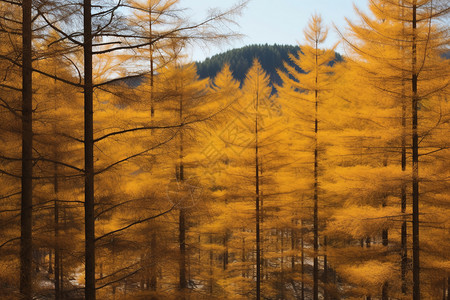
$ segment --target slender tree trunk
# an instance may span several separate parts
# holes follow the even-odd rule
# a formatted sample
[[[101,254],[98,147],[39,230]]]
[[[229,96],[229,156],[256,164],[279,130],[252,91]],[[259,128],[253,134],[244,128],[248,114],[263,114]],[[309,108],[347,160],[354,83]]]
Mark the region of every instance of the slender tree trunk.
[[[419,172],[418,164],[419,160],[418,149],[419,149],[418,142],[418,76],[416,68],[417,61],[416,38],[417,16],[416,17],[417,4],[415,0],[413,2],[412,31],[413,29],[412,38],[412,76],[411,80],[412,90],[412,172],[413,170],[412,179],[413,217],[412,223],[413,231],[413,300],[420,300],[420,270],[419,253],[420,249],[419,242],[419,177],[418,170]]]
[[[401,279],[402,281],[401,290],[403,294],[407,294],[407,285],[406,281],[407,265],[407,247],[408,249],[407,240],[407,223],[405,214],[406,214],[407,199],[406,188],[406,181],[402,178],[401,191],[401,210],[403,218],[401,229]],[[404,93],[402,93],[402,138],[401,145],[402,149],[401,160],[401,164],[402,172],[406,172],[406,103]]]
[[[60,264],[59,245],[59,211],[58,202],[59,201],[55,200],[55,300],[59,300],[61,296],[61,292],[60,285],[61,287],[60,276],[60,267],[59,262]],[[54,188],[57,189],[57,187]]]
[[[291,250],[293,254],[292,253],[291,260],[291,270],[294,271],[295,269],[295,262],[296,258],[294,250],[296,249],[296,233],[294,228],[292,228],[291,231]]]
[[[442,295],[442,299],[445,300],[446,300],[446,294],[447,286],[446,288],[447,281],[446,283],[447,279],[447,278],[444,277],[443,279],[442,286],[442,291],[443,291]]]
[[[152,1],[150,1],[149,4],[149,53],[150,75],[150,110],[151,124],[152,124],[154,116],[154,65],[153,44],[153,35],[152,12]]]
[[[64,284],[64,260],[63,251],[61,247],[59,250],[60,262],[59,260],[60,272],[60,291],[61,299],[65,299]],[[63,217],[63,221],[64,219],[63,226],[63,232],[65,232],[67,228],[67,221],[66,208],[63,203],[62,207]]]
[[[93,148],[94,144],[93,137],[93,93],[92,70],[92,27],[91,4],[91,0],[84,0],[84,82],[84,141],[85,163],[85,253],[85,296],[86,300],[95,300],[96,296],[95,287],[95,230],[94,207],[94,155]]]
[[[316,40],[315,51],[316,49],[315,62],[316,75],[315,78],[315,118],[314,153],[314,194],[313,198],[314,202],[313,223],[313,235],[314,233],[313,242],[314,251],[313,270],[313,300],[318,300],[319,275],[318,268],[318,252],[319,246],[318,221],[318,91],[317,87],[318,83],[318,45]]]
[[[328,266],[327,255],[324,255],[324,272],[323,276],[324,292],[324,300],[328,300],[329,299],[328,292],[328,286],[327,288],[328,280]],[[327,236],[324,236],[324,247],[326,253],[327,245]]]
[[[260,245],[260,207],[259,172],[259,159],[258,146],[259,148],[258,141],[258,107],[259,103],[258,94],[256,96],[256,102],[255,104],[256,108],[255,131],[255,182],[256,205],[255,209],[256,213],[256,300],[260,300],[261,294],[260,295],[261,277],[261,255],[260,250],[261,252]]]
[[[389,299],[388,292],[389,286],[388,282],[384,282],[383,286],[382,287],[382,295],[381,299],[383,300],[387,300]]]
[[[185,219],[185,209],[181,207],[179,210],[179,246],[180,250],[179,267],[179,288],[183,299],[184,299],[187,286],[186,277],[186,245],[185,240],[186,236]]]
[[[59,281],[60,289],[60,299],[65,299],[64,290],[64,276],[63,259],[63,254],[61,249],[60,248],[59,255],[59,266],[60,272],[59,270],[60,276],[60,283]]]
[[[448,277],[447,278],[447,300],[450,300],[450,276]]]
[[[150,0],[149,5],[149,53],[150,75],[150,124],[153,125],[154,113],[154,68],[153,45],[153,35],[152,12],[152,3]],[[152,233],[151,242],[151,253],[152,257],[151,264],[150,269],[151,267],[151,276],[150,281],[147,285],[147,288],[149,288],[153,291],[157,291],[157,277],[158,263],[156,257],[156,233]],[[157,298],[152,296],[152,300]],[[153,128],[150,133],[153,134]]]
[[[284,272],[285,274],[284,267],[284,235],[285,231],[283,228],[281,231],[281,252],[280,250],[281,255],[281,259],[280,264],[281,264],[280,277],[280,289],[281,299],[285,299],[285,293],[284,288],[285,290],[285,285]]]
[[[370,237],[366,237],[365,242],[366,248],[370,248],[371,246],[371,239]],[[370,300],[372,299],[370,294],[365,297],[367,298],[365,299]]]
[[[408,247],[407,242],[407,219],[406,215],[407,199],[407,184],[403,177],[402,179],[401,186],[401,211],[403,218],[401,229],[401,290],[403,294],[407,294],[407,284],[406,280],[407,268],[407,251]],[[401,124],[402,128],[401,145],[401,165],[402,173],[405,174],[407,161],[406,160],[406,137],[407,131],[406,122],[407,106],[405,94],[406,94],[406,73],[404,70],[402,73],[402,90],[401,94],[402,108]],[[405,13],[403,4],[403,0],[399,0],[399,4],[401,7],[401,18],[403,21]],[[405,53],[404,51],[405,47],[404,42],[401,42],[400,46],[401,52],[401,56],[404,57]],[[405,25],[403,22],[402,27],[402,36],[406,35],[405,34]]]
[[[157,252],[156,250],[157,248],[156,233],[152,233],[151,240],[151,263],[150,282],[148,283],[147,284],[150,289],[155,292],[157,289],[157,275],[158,265]],[[152,299],[156,299],[156,297],[152,297]]]
[[[209,262],[210,272],[209,277],[210,275],[209,282],[209,293],[212,298],[213,292],[213,283],[214,283],[213,279],[214,275],[213,266],[213,252],[211,248],[209,251]],[[209,243],[211,244],[213,243],[213,239],[212,234],[210,234],[209,239]]]
[[[245,266],[246,259],[245,244],[245,237],[243,237],[242,240],[242,259],[241,257],[243,265],[242,272],[242,277],[244,278],[246,277]],[[243,231],[244,233],[244,228]]]
[[[387,246],[388,244],[388,231],[389,230],[386,229],[382,230],[382,244],[383,246]]]
[[[187,287],[186,274],[186,229],[185,224],[186,220],[184,203],[180,202],[179,217],[179,246],[180,250],[179,267],[179,287],[181,294],[181,299],[185,299],[185,295]],[[182,184],[183,184],[185,178],[184,177],[183,152],[183,135],[181,131],[180,134],[179,157],[180,160],[177,180]],[[183,98],[181,95],[179,102],[179,119],[181,123],[183,116]]]
[[[48,256],[49,257],[48,260],[48,272],[49,274],[53,274],[53,250],[51,249],[49,249]]]
[[[59,217],[58,192],[58,185],[57,168],[57,164],[54,164],[54,192],[55,196],[54,207],[54,236],[55,240],[54,253],[54,277],[55,281],[54,285],[55,289],[55,300],[59,300],[61,295],[60,286],[60,262],[59,239]]]
[[[223,239],[224,250],[223,259],[223,270],[225,270],[227,269],[228,261],[228,255],[229,257],[228,250],[228,231],[227,231],[224,236]]]
[[[387,281],[386,280],[383,284],[382,289],[382,294],[381,299],[384,300],[388,300],[389,296],[388,295],[388,288],[389,286]],[[383,229],[382,232],[382,244],[385,248],[386,246],[386,253],[387,251],[387,247],[389,242],[388,235],[388,231],[387,229]],[[383,201],[382,206],[385,207],[386,205],[386,199],[383,199]],[[386,162],[385,167],[387,164]]]
[[[305,298],[305,291],[304,276],[305,272],[304,268],[305,264],[304,249],[304,226],[303,228],[304,222],[302,218],[301,220],[301,299],[304,300]],[[302,207],[303,209],[303,204]]]
[[[22,7],[22,167],[21,186],[22,190],[21,199],[21,228],[20,251],[20,291],[22,299],[32,299],[32,210],[33,206],[32,201],[32,167],[33,163],[32,156],[33,139],[32,118],[32,23],[31,17],[32,7],[32,0],[23,0]]]

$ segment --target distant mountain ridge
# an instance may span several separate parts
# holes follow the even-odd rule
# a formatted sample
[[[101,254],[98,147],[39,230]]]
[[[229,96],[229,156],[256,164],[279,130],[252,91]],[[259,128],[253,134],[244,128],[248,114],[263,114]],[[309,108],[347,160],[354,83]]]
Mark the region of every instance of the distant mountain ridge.
[[[297,55],[300,48],[299,46],[287,45],[270,45],[266,44],[264,45],[250,45],[240,48],[233,49],[210,57],[201,62],[196,62],[197,72],[200,78],[214,77],[223,67],[225,63],[229,64],[234,77],[238,80],[242,82],[245,77],[248,70],[252,65],[254,58],[257,58],[260,62],[263,68],[270,77],[272,84],[281,84],[281,80],[276,71],[278,69],[285,71],[283,63],[285,61],[289,61],[289,54]]]

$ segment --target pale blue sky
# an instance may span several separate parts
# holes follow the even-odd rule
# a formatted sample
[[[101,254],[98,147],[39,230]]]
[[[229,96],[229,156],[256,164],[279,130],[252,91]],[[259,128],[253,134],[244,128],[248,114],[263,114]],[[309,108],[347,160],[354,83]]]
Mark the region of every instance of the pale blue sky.
[[[242,39],[228,42],[218,48],[212,46],[208,49],[198,47],[191,51],[193,60],[200,60],[220,52],[230,49],[250,44],[275,44],[296,44],[303,41],[303,30],[307,24],[312,14],[316,12],[322,15],[325,24],[329,26],[330,30],[328,41],[330,46],[338,41],[338,36],[335,32],[332,25],[333,23],[341,29],[346,27],[345,16],[353,21],[357,19],[353,7],[353,3],[363,10],[367,9],[367,0],[251,0],[247,7],[243,12],[241,16],[236,17],[236,21],[241,25],[235,30],[245,35]],[[237,2],[233,0],[184,0],[180,4],[190,8],[187,14],[197,18],[205,15],[208,8],[215,7],[225,8],[232,5]]]

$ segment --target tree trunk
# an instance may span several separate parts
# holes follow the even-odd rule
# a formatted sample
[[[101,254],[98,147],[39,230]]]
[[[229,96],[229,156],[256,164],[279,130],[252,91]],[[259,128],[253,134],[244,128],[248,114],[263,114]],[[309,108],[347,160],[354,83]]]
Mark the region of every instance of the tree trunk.
[[[179,266],[179,287],[181,295],[181,299],[185,299],[185,295],[187,286],[186,275],[186,229],[185,224],[186,220],[184,203],[180,202],[179,217],[179,247],[180,251]],[[180,161],[177,180],[182,185],[184,181],[184,167],[182,159],[183,159],[183,135],[181,131],[180,134],[179,155]],[[183,115],[183,98],[181,95],[179,102],[179,118],[181,124]]]
[[[60,279],[60,261],[59,240],[59,209],[57,200],[55,200],[54,214],[55,230],[54,234],[55,238],[54,260],[54,277],[55,281],[54,285],[55,289],[55,300],[59,300],[60,298],[60,284],[61,286]]]
[[[147,284],[147,289],[150,288],[152,292],[153,291],[155,292],[157,289],[157,277],[158,267],[157,250],[156,252],[157,246],[156,237],[156,233],[152,233],[151,240],[151,264],[150,266],[151,270],[150,275],[150,280]],[[156,299],[156,297],[152,297],[152,299]]]
[[[32,168],[33,164],[32,155],[33,140],[32,117],[32,23],[32,0],[23,0],[22,7],[22,167],[21,186],[22,190],[21,197],[21,228],[20,251],[20,288],[21,298],[26,299],[32,299],[32,210],[33,206],[32,201]]]
[[[327,255],[324,255],[324,271],[323,278],[324,300],[328,300],[329,299],[328,294],[328,286],[327,288],[328,280],[328,266]],[[326,252],[327,244],[327,236],[324,236],[324,248]]]
[[[388,282],[384,282],[383,286],[382,287],[382,295],[381,299],[384,300],[388,300],[389,298],[388,293],[388,289],[389,285]]]
[[[418,145],[418,76],[416,68],[417,61],[416,42],[416,24],[417,26],[416,11],[417,7],[416,0],[414,0],[413,3],[412,28],[413,32],[412,37],[412,76],[411,80],[412,90],[412,172],[413,170],[412,179],[413,217],[412,224],[413,230],[413,300],[420,300],[420,270],[419,253],[420,249],[419,244],[419,192],[418,157],[419,159],[418,150],[419,146]]]
[[[228,248],[228,231],[227,231],[224,236],[223,239],[224,250],[223,259],[223,270],[225,270],[227,269],[228,261],[228,255],[229,257]]]
[[[255,185],[256,205],[255,209],[256,215],[256,300],[260,300],[261,271],[260,240],[260,202],[259,179],[259,170],[258,137],[258,95],[256,98],[256,108],[255,131],[255,177]]]
[[[304,270],[305,261],[304,252],[304,229],[303,224],[304,226],[303,218],[301,221],[301,299],[304,300],[305,298],[305,293],[304,274],[305,273]],[[303,204],[303,200],[302,203]],[[302,206],[303,209],[303,205]]]
[[[51,249],[49,249],[48,256],[49,257],[48,260],[48,272],[49,274],[53,274],[53,264],[52,266],[53,258],[53,250]]]
[[[84,205],[85,211],[85,296],[86,300],[95,300],[96,296],[95,289],[95,230],[94,207],[94,156],[93,147],[94,143],[93,138],[93,99],[92,64],[92,27],[91,4],[91,0],[84,0],[84,55],[84,141],[85,163],[85,201]]]
[[[55,238],[54,245],[54,274],[55,300],[59,300],[61,295],[60,286],[60,262],[59,239],[59,216],[58,193],[58,166],[55,162],[54,167],[54,180],[53,184],[55,201],[54,202],[54,240]],[[56,152],[56,148],[54,156],[56,162],[58,158]]]
[[[292,228],[291,231],[291,250],[293,254],[292,253],[291,260],[291,270],[294,271],[295,269],[295,262],[296,258],[294,252],[295,254],[294,250],[296,249],[296,233],[294,228]]]
[[[245,265],[244,263],[246,262],[246,258],[245,245],[245,237],[243,237],[242,240],[242,259],[241,257],[243,265]],[[245,267],[243,267],[242,270],[242,277],[245,278],[246,276]],[[244,229],[243,230],[244,232]]]
[[[280,273],[280,291],[281,299],[285,299],[285,293],[284,288],[285,290],[285,285],[284,272],[285,274],[284,267],[284,235],[285,231],[283,228],[280,232],[281,242],[281,249],[280,254],[281,252],[281,257],[280,266],[281,264]]]
[[[447,300],[450,300],[450,275],[447,279]]]
[[[185,210],[184,208],[180,208],[179,213],[179,246],[180,250],[179,267],[179,288],[183,296],[182,298],[184,298],[185,290],[187,288],[186,277],[186,245],[185,241],[186,235],[185,237],[186,232],[185,223]]]
[[[406,280],[407,268],[407,219],[406,215],[407,199],[407,185],[406,181],[402,177],[401,188],[401,212],[403,216],[403,221],[401,227],[401,290],[403,294],[407,294],[407,284]],[[402,173],[406,172],[406,132],[407,134],[406,120],[407,106],[405,94],[406,94],[406,84],[405,80],[402,80],[402,92],[401,96],[402,106],[402,113],[401,124],[402,128],[401,145],[401,165]],[[400,0],[399,3],[401,7],[401,19],[405,18],[404,17],[404,13],[403,0]],[[402,58],[404,55],[404,44],[402,41],[400,46],[402,51]],[[405,34],[405,26],[403,23],[402,32],[402,36],[406,35]],[[402,73],[402,78],[407,78],[404,70]]]
[[[209,288],[209,293],[212,298],[213,292],[213,283],[214,283],[213,279],[214,275],[213,266],[213,251],[211,248],[209,251],[209,265],[210,269]],[[212,233],[211,235],[210,233],[209,240],[209,242],[212,246],[213,240]]]
[[[316,40],[316,44],[315,48],[316,52],[315,59],[316,59],[315,64],[316,71],[315,82],[316,87],[314,92],[315,94],[315,124],[314,147],[314,194],[313,198],[314,202],[313,223],[313,232],[314,236],[313,239],[314,255],[313,266],[313,300],[318,300],[318,290],[319,282],[318,261],[319,238],[318,229],[318,91],[317,87],[318,83],[318,76],[317,72],[318,64],[318,45]]]
[[[406,294],[407,290],[406,276],[407,270],[407,223],[405,215],[406,213],[407,200],[406,189],[407,188],[405,180],[402,179],[401,192],[401,211],[403,216],[403,220],[401,228],[401,279],[402,281],[401,290],[403,294]],[[406,102],[403,96],[402,99],[402,146],[401,144],[402,149],[401,162],[402,172],[406,172]]]
[[[60,272],[59,270],[60,276],[59,284],[60,286],[60,299],[65,299],[64,290],[64,276],[63,261],[63,257],[61,249],[60,248],[59,255],[59,264]]]

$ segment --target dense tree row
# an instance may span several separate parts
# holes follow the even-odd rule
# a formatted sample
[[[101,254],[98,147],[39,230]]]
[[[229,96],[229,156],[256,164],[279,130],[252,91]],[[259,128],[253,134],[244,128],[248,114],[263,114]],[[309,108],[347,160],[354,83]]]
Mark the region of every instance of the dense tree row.
[[[257,58],[243,65],[229,59],[213,78],[198,78],[196,65],[188,63],[182,52],[187,42],[217,40],[233,34],[218,30],[243,4],[224,12],[216,11],[198,24],[183,18],[177,0],[54,2],[53,1],[0,1],[0,115],[0,269],[0,298],[5,299],[294,299],[446,299],[450,297],[449,217],[449,64],[444,55],[448,50],[448,2],[427,0],[370,0],[370,15],[358,11],[362,21],[349,24],[349,31],[341,34],[348,51],[343,59],[337,58],[334,49],[322,48],[328,33],[319,16],[314,15],[305,31],[304,45],[294,51],[275,51],[286,62],[278,69],[279,82],[269,75]],[[245,78],[237,77],[235,66],[244,67]]]

